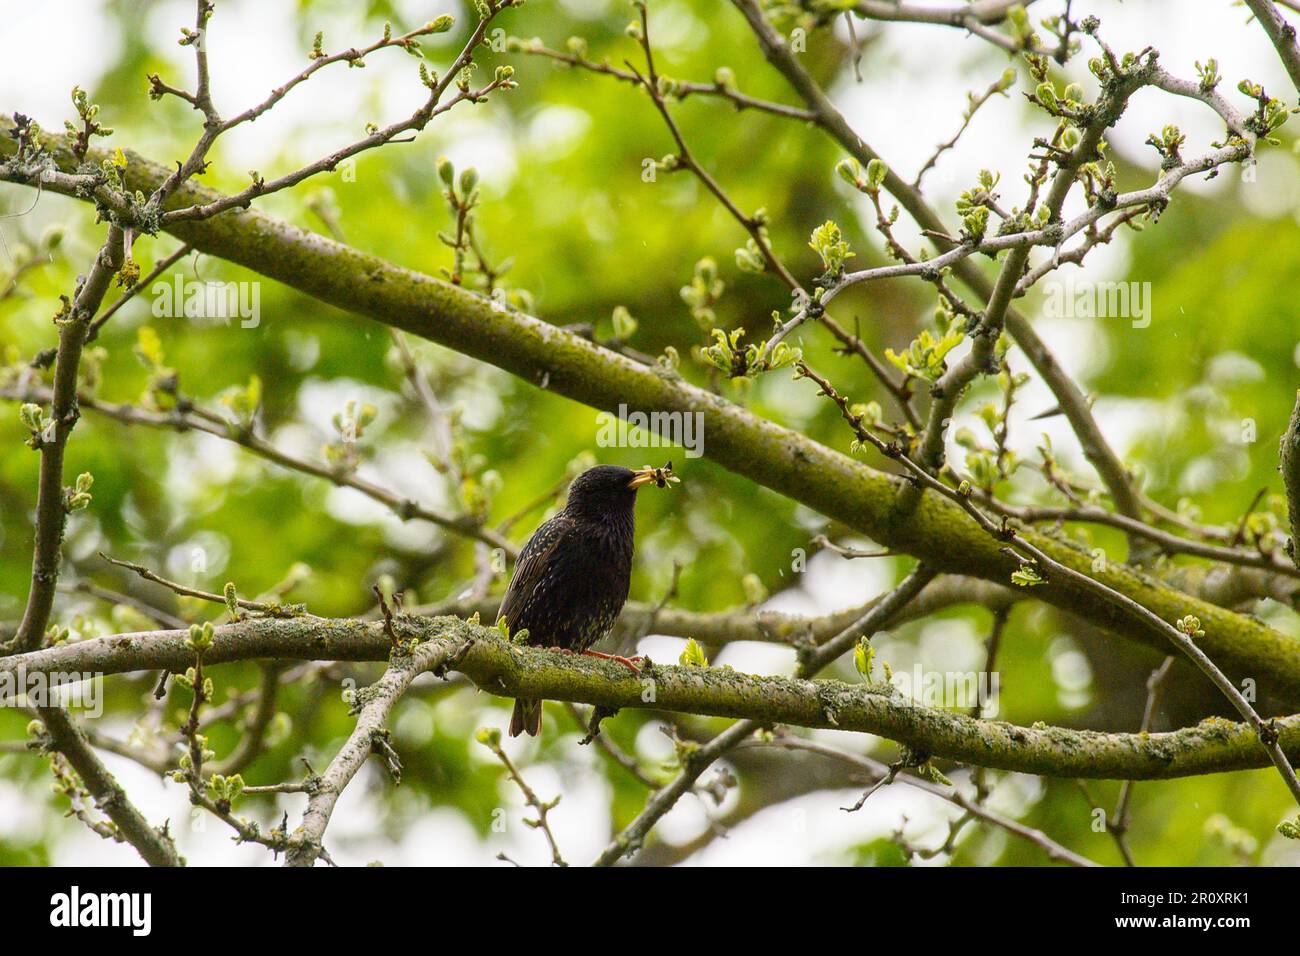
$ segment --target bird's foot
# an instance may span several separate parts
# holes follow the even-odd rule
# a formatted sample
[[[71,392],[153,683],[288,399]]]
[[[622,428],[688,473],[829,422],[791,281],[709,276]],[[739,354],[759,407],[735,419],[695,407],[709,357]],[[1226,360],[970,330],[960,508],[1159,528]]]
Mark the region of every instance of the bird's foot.
[[[635,674],[642,673],[637,665],[645,659],[641,656],[626,657],[588,649],[582,652],[584,655],[617,662],[622,664],[627,667]]]

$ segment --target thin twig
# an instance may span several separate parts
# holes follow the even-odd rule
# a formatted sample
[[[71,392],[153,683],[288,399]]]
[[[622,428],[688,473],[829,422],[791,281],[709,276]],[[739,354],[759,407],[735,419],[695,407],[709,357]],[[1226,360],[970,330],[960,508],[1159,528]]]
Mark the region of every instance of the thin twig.
[[[533,819],[525,819],[525,825],[542,831],[550,847],[553,866],[564,867],[568,865],[564,860],[557,841],[548,823],[548,813],[560,802],[561,796],[557,795],[552,801],[542,801],[528,784],[514,763],[500,746],[499,732],[480,734],[479,741],[492,751],[505,768],[508,775],[521,792],[526,803],[535,809],[537,816]]]

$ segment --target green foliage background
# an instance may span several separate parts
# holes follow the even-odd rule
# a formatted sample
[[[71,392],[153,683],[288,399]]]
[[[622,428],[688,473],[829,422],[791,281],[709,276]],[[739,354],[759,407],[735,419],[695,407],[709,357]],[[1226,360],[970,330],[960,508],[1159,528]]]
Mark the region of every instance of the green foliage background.
[[[642,160],[670,152],[671,140],[647,98],[628,86],[513,53],[498,55],[516,66],[520,90],[472,109],[508,143],[516,173],[503,183],[485,175],[479,225],[491,257],[515,260],[506,283],[533,294],[536,312],[556,324],[593,323],[607,337],[611,309],[623,304],[640,322],[630,345],[651,355],[676,345],[688,377],[708,381],[688,352],[707,339],[677,294],[701,257],[715,256],[727,285],[718,324],[762,333],[786,296],[773,279],[740,274],[731,259],[744,234],[687,173],[641,182]],[[1152,282],[1157,320],[1143,333],[1099,319],[1090,332],[1107,361],[1087,387],[1108,399],[1144,399],[1134,455],[1152,496],[1171,505],[1188,495],[1210,521],[1234,521],[1260,487],[1277,492],[1276,445],[1296,385],[1296,318],[1287,291],[1300,263],[1300,236],[1292,220],[1253,219],[1232,190],[1213,199],[1179,196],[1160,224],[1134,239],[1129,279]],[[427,602],[458,594],[474,574],[473,545],[425,527],[395,533],[396,519],[372,509],[358,522],[341,519],[333,487],[193,436],[121,426],[88,412],[71,439],[67,473],[94,472],[94,504],[70,523],[65,574],[148,596],[195,620],[215,613],[115,573],[95,556],[98,549],[176,574],[196,543],[220,557],[191,580],[218,592],[227,579],[252,596],[295,576],[289,597],[324,615],[359,615],[371,610],[370,585],[383,573]],[[362,442],[372,459],[401,453],[414,462],[431,447],[424,410],[404,382],[385,329],[263,281],[258,329],[153,318],[143,295],[104,330],[103,398],[138,401],[148,376],[133,352],[140,326],[154,327],[185,392],[212,407],[227,388],[263,380],[263,433],[303,441],[312,458],[331,436],[317,426],[350,397],[379,400],[380,416]],[[744,605],[747,573],[774,592],[795,585],[790,554],[830,527],[820,518],[707,463],[677,459],[685,482],[670,495],[642,495],[633,598],[657,601],[682,561],[676,605],[702,611]],[[863,265],[882,259],[869,220],[856,216],[830,171],[841,155],[820,131],[695,97],[674,108],[690,146],[744,209],[767,208],[775,245],[800,277],[819,271],[806,236],[827,217],[843,226]],[[596,413],[434,346],[415,344],[439,396],[467,409],[463,435],[477,472],[500,475],[491,517],[509,517],[556,483],[582,454],[637,467],[662,451],[595,448]],[[438,806],[452,809],[476,830],[484,863],[499,850],[492,810],[518,803],[510,783],[472,735],[477,726],[505,724],[508,702],[433,682],[419,685],[400,707],[395,736],[407,768],[399,790],[373,776],[374,828],[394,841]],[[1086,631],[1042,608],[1020,607],[1012,616],[1001,659],[1003,719],[1133,730],[1155,655]],[[433,163],[457,144],[435,124],[416,142],[362,155],[354,183],[327,176],[264,204],[278,215],[323,232],[311,204],[332,201],[348,243],[433,275],[451,264],[435,233],[450,226]],[[1132,851],[1146,865],[1295,861],[1274,828],[1293,809],[1272,770],[1137,786],[1133,806]],[[169,38],[135,30],[134,3],[109,5],[128,42],[91,92],[119,143],[162,161],[185,154],[199,125],[176,101],[148,102],[144,74],[177,77]],[[23,359],[54,343],[50,316],[98,241],[85,206],[45,196],[30,215],[0,222],[9,250],[58,221],[67,232],[52,261],[24,277],[22,295],[0,302],[0,343]],[[340,682],[373,680],[377,667],[343,666],[286,690],[273,747],[244,774],[250,784],[296,778],[302,753],[320,770],[351,726]],[[727,64],[748,94],[793,102],[733,13],[708,2],[655,4],[697,41],[662,47],[661,72],[702,81]],[[0,417],[0,621],[19,616],[28,585],[37,464],[12,408]],[[36,806],[36,826],[0,831],[0,863],[45,863],[81,826],[47,790],[44,760],[0,751],[0,802]],[[1087,796],[1070,780],[1001,788],[994,804],[1096,860],[1118,862],[1112,842],[1094,829]],[[644,788],[577,745],[580,730],[558,706],[525,762],[554,762],[562,781],[604,776],[612,826],[624,825],[643,806]],[[561,5],[535,3],[506,17],[508,32],[559,47],[580,32],[595,59],[634,57],[621,4],[589,20]],[[879,350],[904,347],[933,307],[926,285],[895,283],[847,298],[834,311]],[[777,372],[734,399],[844,449],[850,436],[810,388]],[[955,666],[934,628],[965,635],[957,659],[988,629],[989,613],[968,608],[892,634],[882,653],[940,670]],[[1033,845],[971,827],[950,862],[1041,865],[1045,858]],[[861,364],[833,353],[828,335],[812,330],[800,342],[813,363],[862,399],[884,400]],[[78,639],[142,625],[99,601],[64,594],[57,617]],[[125,732],[145,709],[155,674],[109,680],[107,726]],[[1220,710],[1196,680],[1177,674],[1157,728]],[[895,864],[903,857],[889,841],[845,842],[817,861]],[[298,15],[304,51],[318,22],[358,18],[344,3],[303,2]],[[605,730],[628,751],[647,748],[646,713],[622,713]],[[340,125],[328,97],[310,84],[302,90],[341,143],[369,116]],[[327,47],[375,35],[398,11],[369,2],[362,35],[327,35]],[[257,684],[255,664],[217,668],[218,696]],[[814,36],[809,58],[830,73],[845,54],[830,37]],[[208,182],[231,189],[246,181],[217,148]],[[256,276],[203,257],[196,265],[202,279],[251,280]],[[26,718],[0,708],[0,741],[22,741]],[[573,137],[534,145],[562,117],[586,116]],[[454,492],[432,480],[417,495],[435,506],[455,507]],[[428,50],[436,67],[466,35],[461,26]],[[6,214],[26,209],[30,193],[8,186],[0,194]],[[145,268],[175,246],[163,237],[138,247]],[[279,819],[270,798],[248,799],[240,812]],[[174,688],[164,717],[173,727],[189,696]],[[228,726],[212,733],[212,747],[223,756],[237,739]],[[1258,424],[1255,444],[1230,440],[1244,417]],[[1087,791],[1110,808],[1119,784],[1090,784]],[[781,836],[758,825],[743,832],[758,847]],[[1290,612],[1262,607],[1277,626],[1297,631]],[[546,514],[533,510],[513,532],[520,541]],[[741,774],[741,797],[764,792],[763,780]],[[287,137],[276,170],[304,157]],[[1052,500],[1031,477],[1018,495]],[[988,51],[986,73],[996,77],[1005,57]],[[937,845],[944,833],[932,827],[912,836]],[[837,594],[838,605],[862,602],[869,592]],[[1087,662],[1083,684],[1070,682],[1080,657]],[[1120,550],[1119,540],[1097,532],[1096,542]],[[893,747],[877,740],[872,749],[888,760]],[[211,42],[223,43],[219,10]],[[37,116],[50,129],[65,117]]]

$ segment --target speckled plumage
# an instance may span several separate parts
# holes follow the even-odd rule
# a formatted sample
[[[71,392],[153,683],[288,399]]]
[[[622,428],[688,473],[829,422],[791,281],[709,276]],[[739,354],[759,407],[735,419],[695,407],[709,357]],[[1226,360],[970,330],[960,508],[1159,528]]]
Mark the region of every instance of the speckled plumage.
[[[522,551],[498,616],[504,617],[512,635],[526,628],[528,645],[584,652],[610,630],[628,596],[634,545],[634,507],[637,489],[628,486],[637,473],[617,466],[602,465],[586,471],[572,482],[565,508],[539,527]],[[536,736],[540,727],[541,701],[517,699],[509,731],[513,737],[524,731]]]

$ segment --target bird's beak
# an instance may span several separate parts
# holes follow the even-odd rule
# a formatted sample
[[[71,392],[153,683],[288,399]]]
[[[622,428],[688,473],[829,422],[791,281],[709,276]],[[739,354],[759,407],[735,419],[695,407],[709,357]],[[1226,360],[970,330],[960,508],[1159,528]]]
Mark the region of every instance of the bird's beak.
[[[627,487],[633,489],[652,483],[662,488],[681,480],[673,474],[671,461],[662,467],[646,466],[634,472],[634,476],[629,482]]]

